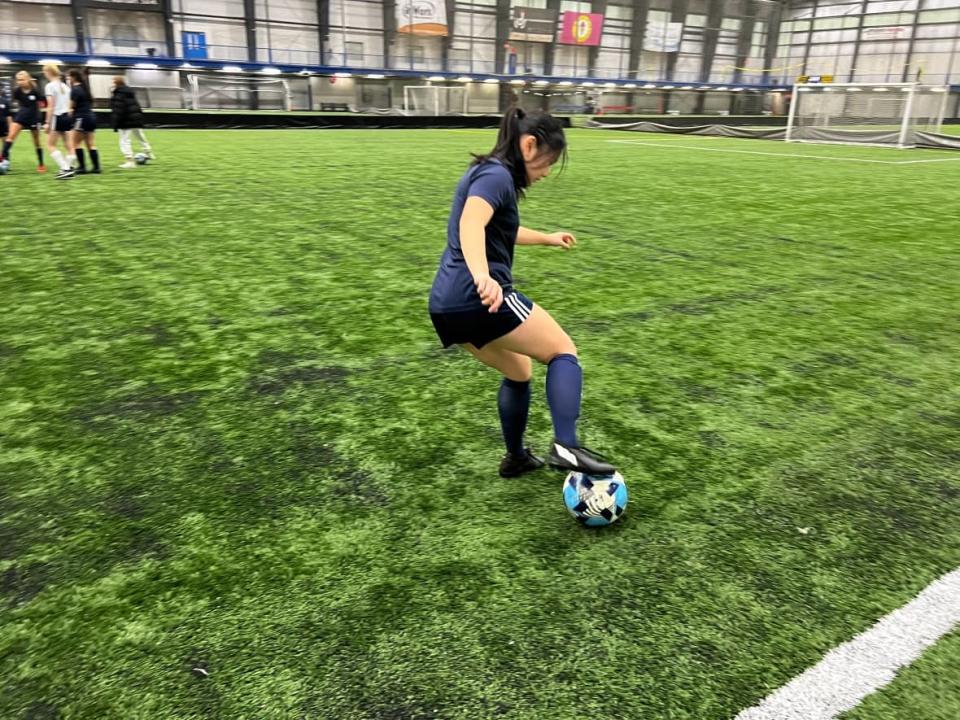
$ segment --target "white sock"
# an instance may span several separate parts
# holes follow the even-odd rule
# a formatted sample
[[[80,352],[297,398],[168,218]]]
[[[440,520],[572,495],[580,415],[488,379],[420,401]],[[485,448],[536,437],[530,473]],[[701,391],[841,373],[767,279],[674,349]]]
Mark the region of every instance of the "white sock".
[[[61,170],[69,170],[71,165],[67,162],[62,153],[59,149],[56,149],[50,152],[50,154]]]

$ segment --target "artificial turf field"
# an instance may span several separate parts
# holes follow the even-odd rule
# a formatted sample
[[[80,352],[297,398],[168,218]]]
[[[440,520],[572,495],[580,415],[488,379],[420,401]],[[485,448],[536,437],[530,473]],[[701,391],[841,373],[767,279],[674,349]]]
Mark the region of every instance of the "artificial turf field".
[[[818,146],[573,130],[568,169],[532,189],[521,209],[524,225],[578,234],[575,251],[517,248],[517,285],[556,316],[578,344],[586,380],[582,431],[589,445],[617,459],[631,489],[625,520],[601,532],[579,528],[562,508],[559,475],[545,471],[519,481],[498,479],[497,376],[459,351],[440,351],[426,312],[426,296],[443,243],[450,197],[471,150],[488,150],[494,134],[483,131],[154,131],[157,163],[124,173],[111,134],[100,135],[106,174],[62,183],[26,172],[27,144],[14,149],[15,172],[0,181],[8,221],[0,231],[0,719],[129,720],[721,719],[731,718],[960,564],[960,260],[955,212],[960,153]],[[953,633],[850,715],[857,720],[955,720],[960,714],[960,634]],[[538,368],[529,440],[543,451],[551,434]]]

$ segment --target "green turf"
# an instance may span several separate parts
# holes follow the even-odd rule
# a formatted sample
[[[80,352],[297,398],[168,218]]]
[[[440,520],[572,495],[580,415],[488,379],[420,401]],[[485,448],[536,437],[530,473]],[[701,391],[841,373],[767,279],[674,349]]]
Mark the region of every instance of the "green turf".
[[[903,670],[892,684],[866,699],[860,707],[842,716],[844,720],[906,720],[912,718],[921,718],[925,720],[957,720],[957,700],[960,696],[960,630],[943,639],[912,666]]]
[[[633,494],[626,519],[604,532],[581,530],[562,510],[559,477],[547,472],[509,483],[494,476],[500,449],[495,407],[496,376],[459,351],[440,351],[426,313],[426,295],[443,243],[450,196],[470,151],[488,148],[494,135],[484,131],[306,131],[154,132],[156,164],[121,172],[113,135],[100,134],[107,174],[60,183],[31,173],[25,143],[14,148],[14,172],[0,181],[7,216],[0,237],[0,717],[93,719],[570,720],[574,718],[700,720],[732,717],[960,563],[960,362],[960,263],[953,210],[960,173],[959,154],[577,131],[567,172],[534,188],[522,209],[525,225],[578,233],[575,251],[518,248],[518,285],[557,317],[578,343],[586,375],[584,434],[590,444],[618,459]],[[541,450],[549,436],[549,415],[537,391],[529,438]],[[951,161],[903,165],[858,162],[907,158]],[[953,691],[942,706],[960,716],[960,698]],[[701,149],[783,153],[782,158]]]

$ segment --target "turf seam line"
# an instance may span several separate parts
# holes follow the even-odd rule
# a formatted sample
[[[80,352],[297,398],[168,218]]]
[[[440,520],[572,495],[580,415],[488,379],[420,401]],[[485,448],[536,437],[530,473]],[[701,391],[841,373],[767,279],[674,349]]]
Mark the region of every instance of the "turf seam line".
[[[757,705],[740,712],[734,720],[830,720],[855,707],[866,697],[891,682],[899,670],[911,664],[930,646],[960,623],[960,567],[944,575],[929,585],[908,603],[885,616],[870,628],[828,652],[821,661],[769,695]]]

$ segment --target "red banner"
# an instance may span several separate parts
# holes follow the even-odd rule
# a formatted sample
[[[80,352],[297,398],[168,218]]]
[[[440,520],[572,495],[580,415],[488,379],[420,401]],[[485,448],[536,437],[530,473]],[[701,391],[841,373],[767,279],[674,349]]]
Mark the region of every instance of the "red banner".
[[[563,13],[563,25],[560,38],[560,43],[565,44],[587,46],[596,46],[600,44],[604,15],[598,14],[569,11]]]

